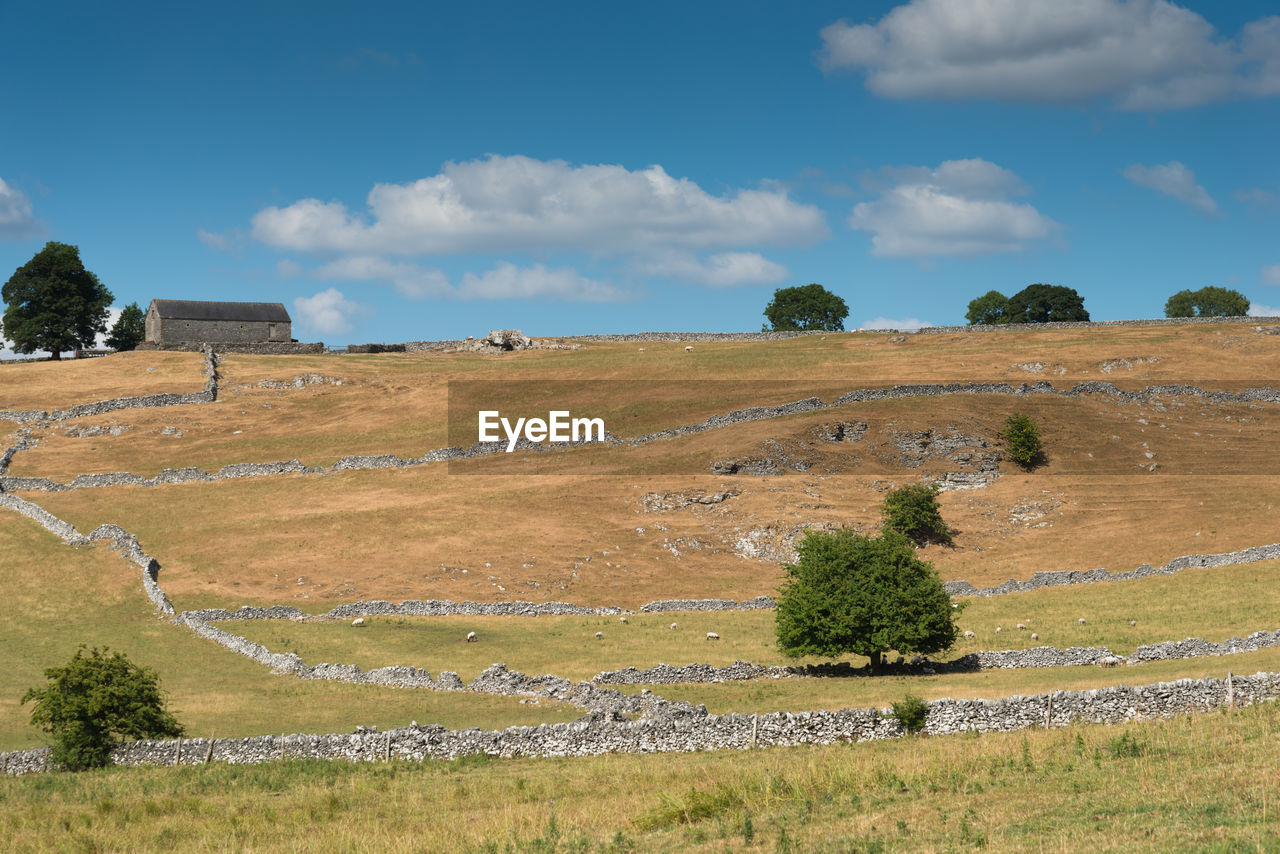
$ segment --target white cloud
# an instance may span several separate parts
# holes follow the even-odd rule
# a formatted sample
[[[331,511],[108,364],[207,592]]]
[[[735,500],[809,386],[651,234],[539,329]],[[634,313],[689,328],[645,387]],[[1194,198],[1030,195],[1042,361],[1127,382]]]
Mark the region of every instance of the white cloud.
[[[568,268],[552,270],[541,264],[523,268],[502,260],[484,274],[466,273],[456,287],[442,271],[407,262],[394,262],[375,256],[352,256],[333,261],[310,272],[316,278],[364,281],[389,281],[404,296],[416,299],[432,297],[469,300],[528,299],[560,299],[570,301],[602,302],[626,300],[627,294],[616,286],[587,278]]]
[[[1264,210],[1276,207],[1280,200],[1275,192],[1258,187],[1236,190],[1233,196],[1236,200],[1258,210]]]
[[[197,229],[197,238],[207,247],[216,251],[227,252],[231,250],[231,240],[226,234],[209,232],[202,228]]]
[[[714,287],[730,287],[744,285],[764,285],[780,283],[789,273],[785,267],[754,252],[731,252],[714,254],[702,260],[692,253],[670,252],[647,259],[637,265],[642,272]]]
[[[1260,273],[1260,279],[1265,284],[1280,286],[1280,263],[1268,265],[1262,267]]]
[[[1280,317],[1280,306],[1270,306],[1254,302],[1250,304],[1248,316],[1257,317]]]
[[[108,308],[108,316],[104,332],[97,334],[94,346],[97,350],[106,348],[106,339],[110,334],[112,328],[119,318],[123,308],[112,306]]]
[[[369,312],[368,307],[345,298],[341,291],[331,287],[312,296],[295,298],[293,304],[303,326],[324,334],[345,334],[353,330],[352,318]]]
[[[567,249],[603,254],[626,254],[647,249],[715,249],[759,244],[782,245],[810,244],[828,232],[820,209],[791,201],[784,189],[740,190],[730,195],[712,196],[688,179],[673,178],[658,164],[635,172],[618,165],[571,165],[561,160],[542,161],[522,156],[490,156],[486,159],[446,164],[438,174],[406,184],[378,184],[368,193],[368,215],[353,214],[342,202],[305,199],[284,207],[266,207],[252,218],[253,236],[272,247],[303,251],[360,253],[441,254]]]
[[[885,175],[894,183],[876,200],[855,205],[847,223],[854,229],[872,232],[873,255],[890,257],[968,256],[1020,251],[1030,242],[1050,236],[1060,226],[1028,204],[1009,201],[1007,195],[1026,193],[1026,187],[1014,173],[986,160],[973,159],[943,162],[938,168],[909,167],[886,170]]]
[[[276,266],[277,274],[282,278],[295,278],[302,274],[303,270],[302,265],[291,259],[286,258],[278,260]]]
[[[992,98],[996,100],[1077,104],[1105,98],[1123,110],[1159,110],[1189,107],[1233,97],[1262,97],[1280,93],[1280,17],[1263,18],[1244,26],[1237,41],[1224,40],[1201,15],[1163,0],[910,0],[871,24],[835,23],[821,30],[825,70],[865,70],[867,89],[886,98]]]
[[[464,299],[540,299],[551,298],[572,301],[600,302],[617,301],[625,297],[624,293],[612,285],[585,278],[571,269],[549,270],[539,263],[529,268],[521,268],[508,262],[499,261],[494,268],[481,274],[465,273],[457,290],[457,296]]]
[[[4,180],[0,178],[0,239],[22,240],[39,234],[42,230],[41,224],[36,220],[30,200],[23,192],[7,184]]]
[[[931,321],[914,318],[894,319],[882,317],[877,317],[872,320],[864,322],[859,328],[863,330],[895,330],[905,332],[913,332],[925,327],[934,325]]]
[[[1195,173],[1178,161],[1172,161],[1167,164],[1148,166],[1136,163],[1129,166],[1122,173],[1126,179],[1140,186],[1151,189],[1181,201],[1212,217],[1221,216],[1218,206],[1206,190],[1196,182]]]

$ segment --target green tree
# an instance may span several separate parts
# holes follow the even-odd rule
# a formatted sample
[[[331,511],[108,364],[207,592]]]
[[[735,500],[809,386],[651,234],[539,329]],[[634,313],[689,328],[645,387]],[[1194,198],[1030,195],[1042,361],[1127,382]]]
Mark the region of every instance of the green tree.
[[[880,507],[884,517],[883,529],[896,531],[904,535],[916,545],[921,545],[929,542],[950,543],[951,536],[947,525],[942,518],[937,499],[937,489],[935,485],[909,484],[888,492]]]
[[[816,282],[807,285],[777,289],[772,300],[763,312],[770,323],[772,331],[804,331],[809,330],[844,331],[843,322],[850,312],[844,300]]]
[[[1027,471],[1044,461],[1043,449],[1037,426],[1028,416],[1015,412],[1006,419],[1002,435],[1006,443],[1006,451],[1010,459]]]
[[[111,765],[111,750],[126,738],[178,737],[184,730],[165,708],[155,671],[133,664],[123,654],[95,648],[87,653],[82,646],[66,666],[46,669],[47,687],[28,689],[21,702],[35,701],[30,723],[53,736],[52,765],[72,771]]]
[[[1176,293],[1169,298],[1165,306],[1165,316],[1171,318],[1244,316],[1248,314],[1250,302],[1242,293],[1236,290],[1213,286],[1207,286],[1195,291],[1183,290]]]
[[[1008,311],[1009,299],[998,291],[992,290],[970,302],[965,316],[969,325],[979,325],[1002,324],[1008,323]]]
[[[112,294],[82,263],[76,246],[51,241],[27,263],[16,270],[0,291],[6,306],[3,318],[3,334],[12,341],[17,353],[30,353],[40,349],[50,350],[54,359],[59,359],[61,351],[93,346],[98,334],[106,331],[107,307],[112,301]]]
[[[1091,320],[1089,314],[1084,308],[1083,299],[1074,289],[1061,286],[1038,283],[1030,285],[1009,298],[1007,312],[1009,323],[1037,323]]]
[[[118,351],[126,351],[135,349],[145,338],[145,314],[136,302],[132,302],[123,309],[115,324],[111,328],[110,333],[106,340],[107,346]]]
[[[883,654],[893,649],[901,653],[936,653],[951,648],[957,636],[955,617],[958,613],[932,565],[918,559],[907,537],[890,529],[874,539],[846,529],[831,533],[810,531],[797,547],[797,563],[783,566],[786,577],[779,595],[775,626],[778,646],[783,653],[795,657],[811,655],[834,657],[848,652],[869,657],[872,674],[883,672]]]

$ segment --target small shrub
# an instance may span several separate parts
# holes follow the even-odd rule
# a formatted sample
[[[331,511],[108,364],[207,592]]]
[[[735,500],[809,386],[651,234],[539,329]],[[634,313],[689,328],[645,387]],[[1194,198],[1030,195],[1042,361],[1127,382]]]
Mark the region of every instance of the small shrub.
[[[927,702],[913,695],[909,694],[901,701],[891,704],[892,716],[899,721],[909,736],[924,730],[929,706]]]
[[[910,484],[889,492],[881,505],[881,510],[885,517],[883,528],[901,532],[917,546],[930,542],[947,543],[951,541],[950,531],[942,518],[937,500],[937,489],[935,485]]]
[[[1037,425],[1027,416],[1019,413],[1015,413],[1006,419],[1004,426],[1003,437],[1006,443],[1006,453],[1011,460],[1026,470],[1030,470],[1044,461],[1044,455]]]

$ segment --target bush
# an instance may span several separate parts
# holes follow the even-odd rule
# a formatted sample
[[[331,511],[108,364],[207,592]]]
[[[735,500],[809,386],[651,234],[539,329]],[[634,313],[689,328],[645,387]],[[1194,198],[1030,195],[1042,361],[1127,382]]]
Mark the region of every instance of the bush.
[[[779,596],[775,619],[778,646],[783,653],[795,657],[810,655],[832,657],[849,653],[869,656],[872,674],[881,672],[884,653],[892,649],[904,653],[936,653],[951,648],[958,634],[954,621],[958,613],[932,565],[918,559],[907,537],[891,529],[874,539],[846,529],[834,532],[809,532],[797,547],[797,563],[783,567],[787,577]]]
[[[909,693],[902,701],[891,704],[891,715],[898,720],[909,735],[917,733],[923,730],[925,725],[929,706],[927,702]]]
[[[27,690],[21,702],[36,701],[30,722],[53,736],[51,763],[56,767],[74,771],[111,765],[111,750],[126,738],[181,737],[183,729],[165,707],[154,671],[134,664],[118,651],[107,656],[108,650],[93,649],[86,654],[83,645],[67,665],[46,669],[44,674],[51,682],[45,688]]]
[[[882,528],[902,533],[917,546],[930,542],[951,543],[951,536],[948,527],[942,518],[937,500],[937,489],[935,485],[912,484],[890,491],[880,506],[885,518]]]
[[[1037,426],[1029,417],[1015,412],[1005,420],[1003,435],[1006,444],[1006,452],[1009,458],[1024,469],[1028,471],[1044,461],[1044,454]]]

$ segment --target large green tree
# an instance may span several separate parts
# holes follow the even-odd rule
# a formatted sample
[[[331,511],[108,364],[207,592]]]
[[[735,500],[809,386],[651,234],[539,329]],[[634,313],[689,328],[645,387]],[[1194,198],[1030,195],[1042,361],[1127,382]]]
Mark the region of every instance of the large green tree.
[[[892,529],[873,539],[845,528],[832,533],[811,531],[797,547],[797,563],[784,566],[786,577],[779,596],[776,617],[776,635],[779,648],[787,655],[835,657],[848,652],[869,657],[872,674],[883,671],[885,653],[893,649],[901,653],[938,653],[951,647],[957,638],[956,610],[931,563],[919,560],[908,538]]]
[[[165,707],[155,671],[133,664],[123,654],[95,648],[86,652],[83,645],[65,666],[45,669],[48,686],[28,690],[22,699],[23,703],[35,701],[30,723],[53,735],[52,764],[68,770],[82,770],[111,764],[111,749],[126,738],[178,737],[184,730]]]
[[[1183,290],[1176,293],[1169,298],[1165,306],[1165,316],[1171,318],[1244,316],[1248,314],[1250,303],[1247,297],[1237,290],[1213,286],[1207,286],[1197,290]]]
[[[848,306],[842,298],[816,283],[777,289],[772,300],[764,310],[764,315],[770,322],[772,331],[805,331],[809,330],[844,331],[843,321],[849,314]]]
[[[1083,299],[1074,289],[1062,286],[1037,283],[1028,286],[1009,298],[1007,310],[1009,323],[1037,323],[1091,320],[1089,314],[1084,308]]]
[[[61,351],[93,346],[98,334],[105,332],[112,293],[82,264],[77,246],[51,241],[27,263],[16,270],[0,291],[6,306],[3,318],[3,335],[13,341],[16,353],[29,353],[42,349],[50,351],[54,359],[59,359]]]
[[[125,307],[112,327],[105,343],[109,347],[118,351],[126,351],[135,349],[145,338],[145,314],[137,303],[133,302]]]
[[[1009,298],[994,289],[970,302],[966,314],[966,319],[969,325],[987,325],[1008,323],[1008,312]]]

